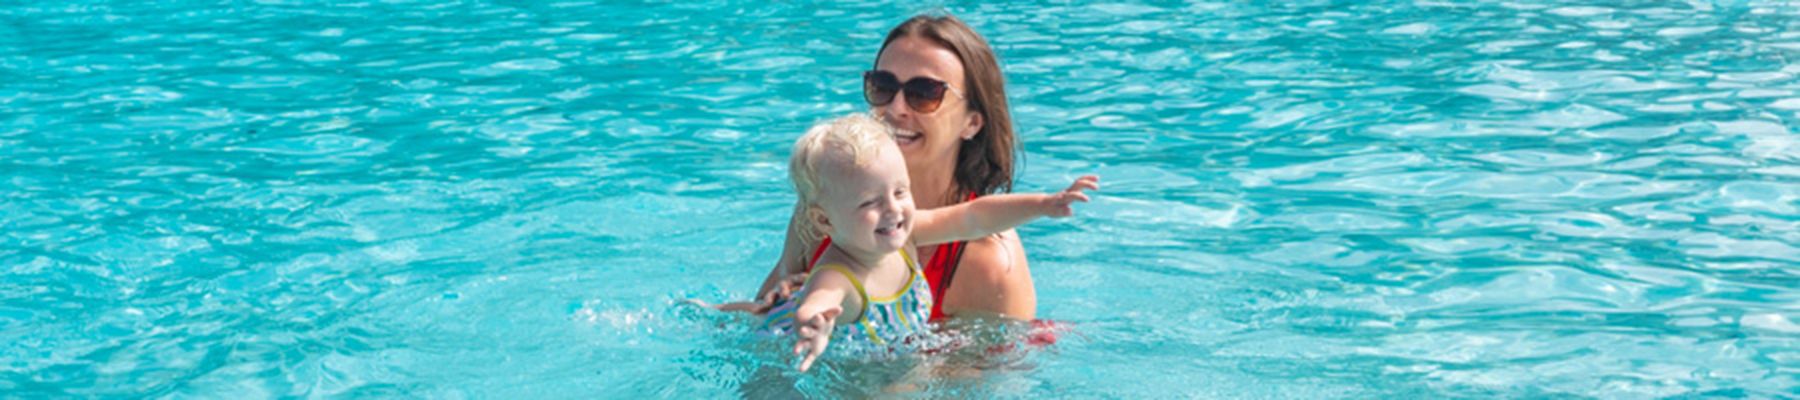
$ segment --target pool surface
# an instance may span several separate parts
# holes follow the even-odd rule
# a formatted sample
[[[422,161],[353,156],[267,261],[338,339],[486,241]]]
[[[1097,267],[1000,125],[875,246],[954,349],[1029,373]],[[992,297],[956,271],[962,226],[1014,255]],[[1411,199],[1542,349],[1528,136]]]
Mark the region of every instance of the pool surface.
[[[1800,36],[1800,5],[1780,1],[1392,2],[831,3],[536,1],[75,1],[0,2],[0,394],[6,397],[780,398],[784,397],[1165,398],[1530,398],[1787,397],[1800,393]],[[951,10],[988,37],[1001,56],[1024,154],[1018,190],[1058,190],[1078,174],[1101,174],[1105,188],[1073,217],[1022,226],[1044,318],[1061,322],[1063,338],[1052,346],[867,362],[837,356],[813,373],[794,373],[780,343],[749,333],[737,319],[680,305],[683,298],[724,301],[750,297],[776,256],[792,201],[784,164],[790,144],[811,123],[862,109],[859,81],[887,29],[918,11]],[[973,338],[1006,343],[1010,326],[976,325]]]

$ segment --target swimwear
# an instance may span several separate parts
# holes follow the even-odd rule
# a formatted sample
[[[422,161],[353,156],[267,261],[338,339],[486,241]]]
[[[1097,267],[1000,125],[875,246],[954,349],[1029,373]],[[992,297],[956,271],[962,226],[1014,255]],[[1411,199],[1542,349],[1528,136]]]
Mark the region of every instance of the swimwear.
[[[856,321],[846,324],[839,324],[833,336],[848,339],[865,338],[867,342],[879,345],[903,343],[906,338],[930,331],[927,325],[929,312],[933,307],[933,297],[916,262],[906,250],[902,249],[900,253],[908,270],[907,283],[898,293],[878,298],[870,296],[866,291],[860,279],[842,264],[830,264],[822,266],[821,270],[835,271],[842,274],[851,281],[862,304],[860,316]],[[791,300],[784,302],[769,312],[763,331],[778,334],[790,334],[795,324],[794,313],[804,297],[804,293],[796,293]]]
[[[932,304],[929,321],[934,322],[940,322],[946,317],[942,310],[943,300],[958,267],[963,250],[966,246],[967,241],[957,241],[937,245],[932,256],[923,267],[923,273],[933,299],[938,300]],[[831,243],[831,237],[826,237],[822,241],[805,267],[809,273]],[[970,194],[966,201],[976,199],[976,195]]]
[[[939,244],[932,257],[922,270],[925,282],[933,299],[942,299],[956,268],[966,241]],[[826,237],[807,264],[806,269],[809,273],[832,242],[831,238]],[[942,301],[932,303],[929,318],[929,322],[941,322],[945,317],[942,310]]]

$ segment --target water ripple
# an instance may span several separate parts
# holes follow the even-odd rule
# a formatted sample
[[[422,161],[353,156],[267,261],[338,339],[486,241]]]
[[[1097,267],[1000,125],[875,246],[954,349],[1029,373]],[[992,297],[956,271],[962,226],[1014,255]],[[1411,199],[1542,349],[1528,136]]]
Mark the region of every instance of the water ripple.
[[[672,297],[743,298],[765,274],[792,203],[783,168],[789,143],[814,121],[862,109],[859,81],[888,25],[935,5],[686,3],[394,1],[335,4],[269,0],[242,4],[57,2],[0,5],[0,226],[0,392],[26,397],[506,397],[604,393],[658,397],[869,397],[852,383],[896,378],[839,359],[827,374],[793,376],[777,346],[707,314],[671,307]],[[1792,4],[1756,0],[1586,4],[1393,2],[986,4],[947,7],[977,27],[1000,54],[1025,157],[1017,189],[1054,190],[1081,173],[1103,174],[1107,187],[1075,217],[1023,226],[1043,317],[1070,327],[1050,350],[1016,354],[1020,367],[914,381],[926,397],[1568,397],[1782,397],[1794,393],[1800,246],[1800,67],[1788,62],[1800,47]]]

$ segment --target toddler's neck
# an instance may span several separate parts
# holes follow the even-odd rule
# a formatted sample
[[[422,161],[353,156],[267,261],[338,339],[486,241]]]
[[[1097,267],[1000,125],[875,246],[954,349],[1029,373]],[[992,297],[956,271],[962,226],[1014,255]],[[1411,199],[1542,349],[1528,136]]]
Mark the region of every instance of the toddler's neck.
[[[887,264],[893,258],[898,255],[898,251],[885,253],[860,253],[847,248],[842,247],[834,243],[831,247],[835,251],[843,258],[847,267],[860,275],[868,275],[868,273]]]

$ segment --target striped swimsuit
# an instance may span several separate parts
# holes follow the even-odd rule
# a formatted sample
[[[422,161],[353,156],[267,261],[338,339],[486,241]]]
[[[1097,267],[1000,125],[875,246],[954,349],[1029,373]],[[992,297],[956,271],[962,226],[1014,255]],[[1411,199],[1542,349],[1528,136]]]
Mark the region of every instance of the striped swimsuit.
[[[832,270],[844,275],[852,282],[863,306],[860,317],[852,323],[838,325],[833,336],[844,339],[865,341],[877,345],[903,343],[903,339],[913,335],[929,331],[927,325],[933,301],[928,283],[924,279],[917,263],[906,250],[902,249],[900,253],[908,268],[908,283],[897,293],[882,297],[871,297],[866,291],[860,279],[845,266],[840,264],[823,265],[813,271]],[[794,324],[794,313],[805,293],[796,293],[792,299],[769,311],[763,331],[781,335],[791,334]]]

